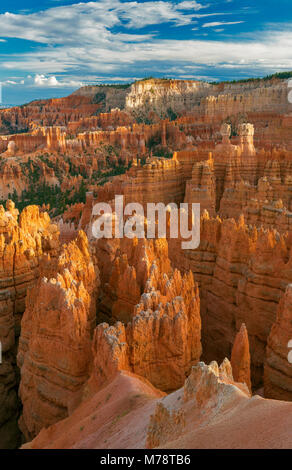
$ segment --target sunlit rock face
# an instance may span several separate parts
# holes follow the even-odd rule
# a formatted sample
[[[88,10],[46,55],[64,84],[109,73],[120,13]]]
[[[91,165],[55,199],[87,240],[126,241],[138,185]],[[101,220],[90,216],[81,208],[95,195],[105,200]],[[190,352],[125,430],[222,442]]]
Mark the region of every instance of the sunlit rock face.
[[[106,279],[105,267],[110,268],[110,286],[117,290],[112,305],[112,321],[120,320],[112,326],[101,322],[94,331],[96,320],[96,302],[99,284],[99,277],[96,261],[98,251],[90,257],[88,241],[84,233],[80,232],[77,239],[64,246],[56,260],[44,266],[43,275],[29,294],[23,319],[18,356],[18,363],[21,370],[20,397],[24,406],[19,426],[27,439],[37,435],[40,430],[70,415],[81,399],[83,387],[90,375],[90,383],[102,387],[120,370],[128,370],[144,377],[163,390],[174,390],[182,385],[193,364],[199,360],[201,353],[201,328],[199,291],[192,274],[182,276],[178,270],[172,270],[167,255],[167,240],[157,240],[150,243],[146,240],[134,241],[135,247],[129,243],[120,259],[118,254],[112,267],[101,262],[101,279]],[[127,292],[130,278],[132,292],[136,282],[137,300],[132,302]],[[126,258],[126,249],[137,256]],[[129,270],[132,278],[124,273]],[[139,256],[144,252],[144,257]]]
[[[147,111],[154,111],[158,113],[166,113],[169,108],[173,109],[177,112],[182,111],[190,111],[201,97],[206,95],[213,87],[207,83],[183,80],[167,80],[152,79],[138,82],[132,85],[130,93],[126,96],[126,109],[133,111],[145,113]]]
[[[20,404],[17,395],[17,391],[19,379],[16,364],[16,355],[22,315],[25,309],[25,299],[29,288],[33,286],[39,277],[40,265],[44,256],[55,257],[58,249],[58,230],[56,225],[52,224],[47,213],[40,213],[37,206],[26,207],[20,215],[11,201],[7,201],[6,210],[0,205],[0,250],[1,264],[0,275],[1,283],[0,290],[1,294],[0,305],[0,337],[2,349],[2,362],[0,366],[0,448],[13,447],[19,442],[19,431],[17,425]]]
[[[97,354],[96,360],[99,365],[95,367],[98,381],[102,382],[108,375],[103,364],[112,364],[110,370],[120,368],[119,363],[127,364],[127,369],[146,378],[157,387],[163,390],[173,390],[181,385],[192,364],[199,360],[201,352],[201,340],[200,302],[198,289],[191,272],[182,276],[180,272],[172,269],[168,256],[168,245],[166,239],[154,240],[137,239],[131,240],[122,239],[113,244],[110,240],[105,243],[101,240],[97,244],[95,257],[100,260],[101,279],[105,282],[99,309],[104,319],[111,322],[112,326],[104,323],[97,328],[94,343],[97,349],[101,341],[105,345],[105,359]],[[112,266],[108,263],[111,258]],[[123,254],[119,255],[120,250]]]
[[[57,259],[51,263],[44,264],[42,274],[35,286],[30,290],[26,302],[26,307],[21,324],[21,334],[17,359],[21,374],[21,379],[19,393],[23,406],[23,411],[20,421],[20,427],[27,440],[35,435],[43,428],[67,416],[71,408],[78,399],[78,392],[89,377],[91,340],[96,322],[96,300],[99,284],[99,275],[90,258],[89,248],[87,238],[83,231],[79,233],[76,239],[63,247]]]
[[[119,322],[112,326],[104,323],[100,324],[96,330],[94,343],[96,352],[95,367],[95,380],[101,383],[108,379],[118,370],[123,369],[131,371],[146,378],[161,390],[169,391],[178,388],[184,380],[192,365],[198,361],[201,353],[200,332],[199,300],[198,293],[194,288],[192,275],[181,278],[179,273],[175,270],[173,279],[168,279],[166,275],[163,282],[168,286],[161,286],[161,290],[155,290],[149,285],[150,291],[142,294],[141,301],[136,307],[132,320],[125,326]],[[104,351],[103,355],[96,353],[99,351]]]
[[[212,357],[220,361],[226,356],[230,357],[234,338],[244,322],[248,331],[250,346],[252,383],[255,388],[263,383],[263,367],[265,362],[267,340],[273,324],[276,320],[276,314],[279,303],[287,285],[291,279],[291,236],[286,233],[281,235],[274,230],[259,228],[246,225],[243,217],[237,222],[231,219],[222,220],[218,217],[212,218],[205,212],[201,219],[201,240],[199,248],[195,250],[181,250],[181,240],[169,239],[169,250],[171,262],[183,272],[191,270],[199,285],[201,306],[203,357],[207,360]]]

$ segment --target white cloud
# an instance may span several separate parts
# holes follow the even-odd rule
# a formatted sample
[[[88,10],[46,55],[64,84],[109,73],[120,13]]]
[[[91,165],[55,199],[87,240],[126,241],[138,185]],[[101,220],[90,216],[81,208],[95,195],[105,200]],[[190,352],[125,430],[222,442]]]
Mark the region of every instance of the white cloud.
[[[217,13],[210,13],[198,14],[194,14],[193,17],[196,18],[201,18],[215,16],[221,16],[232,15],[235,13],[231,12],[221,12]]]
[[[17,81],[13,79],[14,80],[10,79],[8,79],[6,80],[1,82],[3,86],[4,85],[22,85],[24,84],[24,80],[21,80]]]
[[[29,74],[24,79],[20,79],[17,77],[10,77],[12,78],[1,82],[3,86],[4,85],[8,85],[12,86],[19,85],[24,85],[27,87],[36,87],[55,88],[59,87],[68,88],[66,87],[72,88],[76,88],[81,86],[85,83],[75,78],[65,77],[65,80],[63,77],[60,79],[53,75],[46,76],[45,74],[37,74],[33,77]]]
[[[49,44],[57,44],[76,43],[82,39],[82,43],[95,41],[102,44],[108,42],[112,36],[123,39],[122,34],[111,35],[109,29],[115,26],[123,26],[129,29],[133,28],[138,29],[146,26],[170,22],[177,26],[190,24],[195,16],[193,12],[207,7],[195,1],[186,1],[175,3],[168,1],[153,1],[141,3],[130,1],[123,3],[118,0],[101,0],[97,2],[81,3],[65,6],[56,7],[35,13],[25,14],[15,14],[7,12],[0,15],[1,37],[14,37]],[[134,40],[140,40],[136,34],[136,39]]]
[[[190,9],[199,10],[203,8],[205,8],[209,5],[205,6],[204,6],[196,1],[183,1],[178,4],[177,9],[181,10],[184,9]]]
[[[218,40],[214,41],[208,40],[154,40],[133,44],[123,43],[119,40],[94,48],[94,41],[90,48],[86,45],[72,46],[68,45],[56,48],[45,48],[36,52],[13,56],[2,62],[2,67],[9,70],[17,69],[51,77],[52,71],[56,74],[72,72],[76,75],[82,71],[86,71],[89,75],[96,74],[120,74],[129,74],[145,76],[145,68],[150,66],[153,73],[171,69],[172,65],[178,64],[185,65],[226,67],[224,64],[231,64],[235,66],[243,60],[246,68],[255,68],[263,70],[277,68],[279,63],[283,68],[292,69],[292,35],[291,27],[289,31],[267,31],[256,39],[229,41]]]
[[[58,82],[55,76],[48,77],[44,77],[46,76],[42,74],[41,75],[37,74],[34,79],[34,84],[37,86],[44,86],[53,87],[58,86]]]
[[[237,24],[244,23],[244,21],[236,21],[234,22],[211,22],[203,24],[202,28],[210,27],[214,27],[228,25],[233,25]]]
[[[243,37],[237,36],[227,41],[220,40],[196,39],[191,40],[169,39],[161,39],[154,30],[146,34],[138,34],[137,30],[145,26],[156,25],[153,29],[157,30],[159,25],[170,22],[175,26],[190,25],[194,32],[198,24],[194,25],[198,19],[207,16],[215,16],[215,13],[207,13],[207,4],[193,1],[184,1],[176,2],[157,0],[141,3],[129,1],[123,3],[119,0],[101,0],[97,2],[82,3],[52,8],[38,13],[17,14],[7,13],[0,15],[1,37],[28,39],[42,44],[25,53],[2,55],[0,59],[0,68],[6,72],[14,70],[23,71],[26,76],[29,72],[34,75],[29,84],[38,87],[78,87],[86,75],[92,80],[109,76],[124,77],[139,77],[161,73],[170,76],[177,67],[183,75],[188,73],[187,67],[194,67],[202,76],[207,74],[206,67],[235,68],[244,66],[245,70],[263,70],[276,69],[281,63],[281,68],[292,69],[292,38],[291,25],[274,25],[258,34]],[[224,25],[244,23],[242,21],[216,21],[204,23],[205,33],[210,26],[219,29]]]
[[[36,74],[34,78],[33,82],[35,86],[46,87],[79,87],[83,85],[83,83],[79,81],[69,80],[59,80],[54,76],[49,76],[47,77],[43,74]]]

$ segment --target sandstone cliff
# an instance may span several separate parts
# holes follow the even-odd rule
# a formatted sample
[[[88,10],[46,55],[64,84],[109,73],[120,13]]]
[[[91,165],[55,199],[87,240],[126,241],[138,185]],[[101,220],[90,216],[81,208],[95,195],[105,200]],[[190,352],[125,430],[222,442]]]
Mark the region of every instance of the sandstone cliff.
[[[292,313],[292,287],[290,283],[286,289],[285,293],[281,300],[278,308],[276,321],[273,325],[268,339],[267,348],[267,357],[265,366],[264,387],[265,396],[275,399],[282,400],[292,401],[292,369],[291,352],[292,326],[291,311]]]
[[[78,392],[89,376],[91,339],[96,322],[96,299],[99,282],[98,272],[94,267],[90,259],[88,242],[84,232],[80,232],[75,240],[64,246],[57,260],[51,263],[47,260],[42,267],[42,275],[34,287],[29,291],[26,303],[26,307],[21,324],[21,332],[18,355],[18,362],[21,372],[21,378],[19,394],[23,405],[23,413],[20,420],[20,428],[27,439],[33,437],[43,428],[67,416],[78,397]]]
[[[80,232],[76,240],[64,246],[57,260],[44,264],[41,277],[34,288],[29,292],[22,321],[18,360],[21,371],[20,396],[23,404],[23,412],[20,422],[21,429],[27,438],[34,437],[41,429],[62,419],[71,414],[81,398],[83,386],[91,373],[88,390],[94,387],[100,388],[110,381],[119,370],[128,370],[139,374],[164,390],[173,390],[182,385],[193,364],[199,360],[201,352],[200,333],[201,329],[199,292],[191,273],[183,276],[176,270],[172,271],[167,255],[167,240],[158,240],[154,242],[129,240],[129,244],[122,240],[121,250],[124,246],[125,253],[115,255],[116,262],[111,266],[107,261],[103,263],[101,247],[93,256],[95,263],[100,259],[101,281],[109,278],[111,287],[117,288],[112,306],[113,318],[130,322],[124,325],[121,321],[112,326],[101,322],[93,332],[96,322],[96,300],[99,278],[90,257],[88,243],[84,233]],[[130,271],[136,283],[138,305],[129,301],[129,285],[125,281],[125,272],[130,268],[128,262],[132,264]],[[144,252],[144,262],[140,255]],[[117,263],[125,263],[124,268]],[[125,256],[128,249],[129,259]]]
[[[166,240],[120,240],[108,241],[100,240],[96,248],[96,255],[99,263],[103,288],[101,289],[102,295],[98,313],[113,324],[115,320],[120,320],[116,325],[110,326],[104,323],[99,325],[95,333],[95,349],[105,350],[104,355],[94,353],[98,365],[95,366],[98,382],[102,383],[118,369],[123,368],[145,377],[153,384],[162,390],[173,390],[181,385],[192,364],[199,360],[201,352],[200,333],[201,328],[199,291],[191,273],[182,276],[178,270],[172,270],[168,257],[168,248]],[[130,322],[124,325],[120,322]],[[118,254],[121,249],[122,255]]]
[[[274,230],[266,230],[246,225],[242,217],[237,223],[231,219],[222,220],[218,218],[210,218],[206,212],[201,219],[201,242],[199,248],[195,250],[181,250],[181,239],[169,239],[169,251],[172,264],[183,272],[192,271],[200,289],[202,326],[203,356],[206,360],[212,359],[223,360],[224,356],[230,357],[234,337],[244,321],[249,332],[252,378],[253,386],[259,386],[262,382],[266,343],[272,326],[276,319],[276,313],[279,302],[291,277],[291,238],[288,234],[280,235]]]
[[[58,231],[56,225],[52,224],[49,217],[46,213],[40,213],[38,207],[34,206],[26,207],[19,217],[12,201],[7,201],[6,210],[0,205],[0,246],[1,265],[0,276],[1,280],[0,323],[0,339],[2,347],[2,362],[0,366],[0,448],[15,447],[19,439],[19,432],[17,426],[17,419],[19,411],[19,404],[17,396],[18,376],[16,365],[16,354],[21,318],[25,308],[25,298],[29,287],[33,286],[38,278],[41,261],[44,255],[55,256],[58,248]]]

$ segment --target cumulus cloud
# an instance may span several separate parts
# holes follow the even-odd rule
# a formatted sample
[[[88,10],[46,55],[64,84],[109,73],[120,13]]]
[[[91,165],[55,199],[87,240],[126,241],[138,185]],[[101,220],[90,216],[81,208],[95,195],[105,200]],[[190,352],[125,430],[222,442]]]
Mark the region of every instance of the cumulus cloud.
[[[49,76],[47,77],[43,74],[36,74],[34,78],[33,82],[35,86],[46,87],[77,87],[82,86],[82,82],[78,81],[70,80],[59,80],[54,76]]]
[[[58,78],[54,75],[47,75],[38,73],[34,76],[28,75],[24,78],[26,79],[21,79],[13,77],[9,79],[2,81],[2,85],[8,85],[12,86],[19,85],[24,85],[27,87],[33,87],[56,88],[75,88],[83,86],[83,82],[77,79],[64,77]]]
[[[34,79],[34,84],[38,86],[58,86],[58,82],[55,76],[49,77],[45,77],[45,75],[41,74],[42,75],[37,74]]]

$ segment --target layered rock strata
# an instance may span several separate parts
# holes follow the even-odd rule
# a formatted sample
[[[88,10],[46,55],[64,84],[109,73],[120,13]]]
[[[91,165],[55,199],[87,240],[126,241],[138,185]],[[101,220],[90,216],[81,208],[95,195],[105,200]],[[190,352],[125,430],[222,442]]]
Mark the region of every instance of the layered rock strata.
[[[40,213],[38,206],[27,206],[20,215],[12,202],[8,201],[5,209],[0,205],[0,248],[1,264],[0,277],[1,281],[0,290],[1,294],[0,305],[0,337],[2,353],[2,361],[0,368],[0,448],[14,447],[19,441],[19,431],[17,425],[17,420],[19,412],[19,404],[17,392],[19,378],[16,363],[16,352],[22,314],[25,309],[25,300],[28,288],[34,285],[39,276],[41,261],[44,255],[55,257],[58,249],[58,230],[56,225],[52,224],[47,213]]]
[[[96,300],[99,283],[98,271],[94,267],[90,258],[88,242],[84,232],[80,232],[75,240],[64,246],[57,260],[51,263],[47,261],[43,266],[42,276],[28,294],[25,310],[21,324],[21,334],[18,355],[18,362],[21,372],[21,378],[19,394],[23,405],[23,411],[20,421],[20,427],[27,439],[36,435],[42,428],[54,423],[68,415],[78,399],[78,392],[89,377],[91,340],[96,322]]]
[[[201,352],[200,333],[201,328],[199,291],[191,273],[183,275],[177,270],[172,270],[168,257],[168,249],[166,240],[149,241],[141,239],[128,240],[124,239],[120,243],[100,241],[97,247],[96,254],[99,260],[103,287],[99,315],[112,320],[122,320],[125,324],[119,322],[111,326],[106,323],[100,324],[95,333],[95,349],[99,347],[105,354],[96,355],[96,380],[103,384],[117,370],[123,368],[145,377],[153,384],[162,390],[173,390],[181,385],[192,364],[199,360]]]
[[[264,392],[266,397],[281,400],[292,401],[292,356],[291,352],[292,346],[292,285],[288,284],[285,293],[281,300],[278,308],[276,320],[272,327],[267,344],[267,355],[265,367],[264,384]]]
[[[226,356],[230,357],[235,336],[242,323],[245,323],[249,334],[251,361],[252,385],[258,387],[262,382],[266,343],[272,326],[276,319],[276,313],[279,302],[284,293],[286,287],[291,281],[291,238],[289,234],[281,235],[274,230],[266,229],[258,229],[254,226],[247,226],[242,218],[237,222],[231,219],[222,220],[218,217],[212,218],[205,212],[201,219],[201,240],[199,248],[195,250],[181,250],[182,239],[169,239],[169,248],[170,258],[174,266],[184,272],[192,271],[200,287],[203,351],[205,360],[214,359],[221,360]]]

